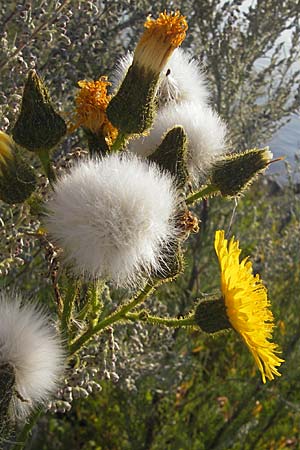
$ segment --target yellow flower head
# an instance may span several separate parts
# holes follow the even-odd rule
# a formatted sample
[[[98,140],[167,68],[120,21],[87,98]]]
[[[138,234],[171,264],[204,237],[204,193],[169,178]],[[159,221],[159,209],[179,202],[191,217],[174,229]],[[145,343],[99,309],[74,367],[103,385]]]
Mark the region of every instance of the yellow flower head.
[[[155,21],[149,15],[144,25],[145,30],[136,48],[134,55],[134,62],[148,70],[158,74],[161,72],[175,48],[179,47],[185,38],[188,26],[185,17],[181,15],[179,11],[167,14],[165,10]]]
[[[90,130],[91,132],[96,133],[101,130],[109,144],[113,142],[117,135],[117,130],[109,121],[106,114],[106,110],[111,97],[107,93],[107,88],[111,83],[107,81],[107,76],[103,76],[97,81],[88,81],[82,80],[78,82],[80,89],[75,101],[76,105],[76,123],[71,129],[77,128],[78,126],[82,126]]]
[[[12,139],[9,135],[4,132],[0,131],[0,176],[2,176],[2,172],[1,167],[6,166],[8,161],[13,159],[13,154],[12,150],[14,144]]]
[[[215,237],[215,249],[218,257],[221,270],[221,287],[228,318],[232,326],[242,337],[250,350],[261,373],[264,384],[267,378],[270,380],[274,379],[274,375],[281,376],[276,367],[280,366],[284,360],[279,358],[275,353],[279,353],[277,345],[269,341],[272,337],[272,331],[274,327],[274,320],[273,315],[269,308],[270,304],[267,295],[267,290],[263,284],[258,274],[254,276],[252,269],[252,263],[246,258],[239,262],[239,258],[241,251],[239,248],[239,243],[232,238],[229,243],[224,237],[224,231],[217,231]]]

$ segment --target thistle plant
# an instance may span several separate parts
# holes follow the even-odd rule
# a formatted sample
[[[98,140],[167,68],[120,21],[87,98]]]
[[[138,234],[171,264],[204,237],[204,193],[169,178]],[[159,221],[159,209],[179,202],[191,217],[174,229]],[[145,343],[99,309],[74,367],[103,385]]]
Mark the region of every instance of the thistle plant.
[[[103,363],[103,374],[117,382],[114,331],[115,327],[142,326],[210,333],[217,333],[232,329],[240,335],[253,356],[264,382],[280,375],[278,369],[284,360],[276,355],[281,352],[272,340],[274,320],[266,288],[258,274],[253,274],[252,264],[246,259],[239,261],[240,251],[238,242],[232,238],[228,244],[223,230],[215,230],[215,248],[220,263],[221,290],[204,301],[198,298],[183,317],[161,315],[150,310],[151,298],[162,288],[180,278],[186,266],[185,255],[190,235],[199,232],[201,225],[193,210],[193,206],[212,196],[238,197],[272,161],[272,154],[266,149],[251,149],[242,153],[231,147],[227,125],[208,103],[209,93],[202,70],[178,48],[187,33],[187,19],[178,11],[168,13],[164,11],[156,19],[146,18],[144,33],[138,42],[132,60],[119,63],[114,92],[108,93],[110,82],[104,74],[96,81],[78,80],[79,91],[74,101],[74,112],[67,132],[75,134],[81,126],[87,138],[87,147],[81,158],[64,168],[53,155],[53,149],[66,137],[67,127],[61,115],[53,109],[48,91],[37,72],[29,71],[25,84],[20,115],[16,117],[11,137],[2,131],[0,137],[0,186],[11,186],[11,191],[25,180],[16,172],[7,172],[15,155],[11,149],[18,146],[18,155],[30,151],[38,154],[41,164],[29,169],[41,182],[30,181],[30,190],[23,189],[24,198],[0,197],[6,203],[22,203],[38,226],[32,234],[45,254],[49,278],[53,291],[51,307],[54,325],[48,323],[48,313],[33,304],[11,286],[9,291],[3,290],[0,301],[0,370],[4,375],[1,383],[0,428],[4,439],[8,439],[8,431],[16,425],[20,431],[15,448],[21,448],[39,415],[48,410],[69,411],[74,394],[83,397],[100,386],[92,375],[85,379],[82,368],[86,365],[95,376]],[[107,368],[107,357],[95,358],[92,366],[89,350],[94,346],[94,353],[99,356],[108,341],[112,356],[110,373]]]

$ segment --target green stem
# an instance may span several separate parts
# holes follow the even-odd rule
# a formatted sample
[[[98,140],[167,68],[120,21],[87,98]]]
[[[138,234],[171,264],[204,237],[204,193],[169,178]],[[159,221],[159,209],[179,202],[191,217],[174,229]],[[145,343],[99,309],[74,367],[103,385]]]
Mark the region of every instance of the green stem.
[[[24,426],[20,433],[18,435],[14,445],[11,450],[22,450],[25,448],[26,442],[29,436],[29,434],[32,429],[38,420],[42,413],[42,409],[38,409],[38,410],[34,412],[31,416],[29,420]]]
[[[46,150],[41,149],[38,153],[40,160],[46,175],[52,187],[53,187],[54,184],[56,180],[56,175],[52,166],[49,154],[50,153]]]
[[[219,192],[219,190],[216,186],[210,185],[207,186],[201,190],[188,196],[186,199],[186,203],[187,205],[192,204],[197,201],[199,201],[205,198],[209,197],[218,192]]]
[[[154,316],[149,315],[146,311],[142,311],[137,313],[132,313],[130,312],[125,315],[125,318],[134,321],[139,320],[150,324],[157,325],[164,325],[168,327],[186,327],[195,325],[195,321],[193,315],[185,318],[176,319],[178,318],[166,318]]]
[[[91,323],[95,326],[98,323],[99,319],[99,315],[101,311],[103,305],[101,300],[101,296],[104,290],[105,286],[105,281],[97,281],[93,282],[90,289],[90,293],[88,296],[88,301],[90,305],[90,319]]]
[[[67,335],[70,329],[70,323],[73,307],[76,297],[78,290],[78,281],[76,280],[68,279],[67,283],[67,289],[65,297],[63,301],[63,308],[61,320],[62,329]]]
[[[110,149],[111,152],[117,152],[121,150],[125,146],[126,138],[127,140],[127,135],[120,132],[119,132],[117,137],[113,144],[112,145]]]
[[[70,349],[70,356],[74,355],[77,352],[81,349],[83,345],[95,335],[104,329],[116,322],[122,319],[127,313],[138,305],[144,302],[145,299],[154,291],[156,286],[149,282],[145,287],[140,293],[107,317],[94,326],[92,325],[76,340],[71,344]]]

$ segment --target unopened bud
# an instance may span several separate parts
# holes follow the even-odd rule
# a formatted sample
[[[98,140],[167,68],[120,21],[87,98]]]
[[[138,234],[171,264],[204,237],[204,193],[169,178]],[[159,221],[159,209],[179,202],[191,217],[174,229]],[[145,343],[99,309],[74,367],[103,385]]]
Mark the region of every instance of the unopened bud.
[[[220,191],[223,196],[236,196],[248,187],[255,179],[258,173],[264,170],[272,161],[273,156],[268,147],[263,149],[253,149],[243,152],[229,155],[214,164],[211,170],[210,182],[213,187]]]
[[[164,169],[168,170],[176,179],[178,187],[184,187],[188,179],[188,171],[186,162],[187,160],[187,136],[182,126],[176,126],[167,132],[162,142],[155,152],[149,156],[149,160],[154,162]]]
[[[15,142],[28,150],[35,152],[48,151],[57,145],[66,132],[66,125],[62,117],[55,112],[48,92],[42,81],[38,76],[34,70],[30,70],[25,85],[23,93],[21,109],[20,114],[14,127],[12,133]]]

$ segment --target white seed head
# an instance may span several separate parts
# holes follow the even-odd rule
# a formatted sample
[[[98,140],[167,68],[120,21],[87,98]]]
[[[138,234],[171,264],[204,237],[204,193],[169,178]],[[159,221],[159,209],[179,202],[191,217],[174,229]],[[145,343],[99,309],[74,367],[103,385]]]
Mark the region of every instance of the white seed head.
[[[210,94],[207,86],[207,82],[204,73],[196,59],[191,59],[190,55],[180,48],[175,50],[161,76],[161,81],[159,87],[158,97],[161,105],[171,102],[175,102],[178,103],[188,101],[195,101],[204,106],[208,103]]]
[[[213,111],[210,107],[194,102],[183,102],[176,105],[170,103],[160,110],[157,115],[152,129],[148,135],[129,142],[128,150],[143,157],[146,157],[152,154],[160,144],[165,133],[176,125],[181,125],[187,134],[188,140],[188,168],[192,180],[196,183],[205,179],[208,170],[216,157],[220,156],[226,149],[226,135],[227,131],[225,123],[221,120],[217,113]]]
[[[58,382],[64,371],[64,354],[60,339],[51,324],[48,315],[39,307],[31,303],[24,304],[20,295],[0,292],[0,364],[8,363],[14,368],[15,378],[15,392],[12,399],[11,413],[18,418],[25,418],[34,407],[49,400],[50,396],[56,391]]]
[[[75,273],[83,275],[88,278],[108,278],[120,286],[130,285],[140,280],[144,272],[149,273],[151,269],[160,270],[163,264],[162,248],[174,240],[176,230],[174,217],[178,201],[172,177],[161,171],[156,165],[147,163],[134,155],[112,155],[102,159],[82,161],[56,183],[54,195],[47,206],[49,212],[45,222],[52,239],[64,250],[66,261],[70,263]]]
[[[113,91],[116,91],[120,86],[126,75],[129,68],[132,64],[133,60],[133,53],[129,52],[127,52],[127,54],[119,59],[114,69],[110,78],[111,84],[112,82],[112,87]]]
[[[195,101],[204,106],[208,104],[210,94],[207,85],[206,79],[203,71],[197,60],[191,59],[190,55],[181,48],[176,48],[169,60],[160,77],[160,81],[157,95],[160,107],[167,103],[172,102],[179,103],[185,101]],[[133,53],[129,53],[120,59],[113,73],[112,80],[112,84],[114,89],[118,88],[125,76],[133,60]]]

